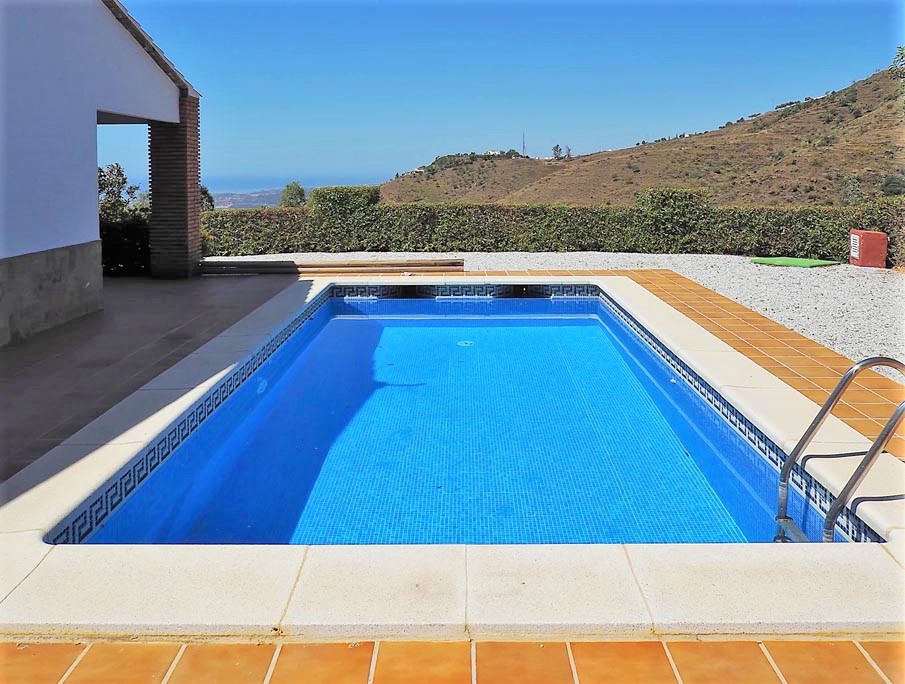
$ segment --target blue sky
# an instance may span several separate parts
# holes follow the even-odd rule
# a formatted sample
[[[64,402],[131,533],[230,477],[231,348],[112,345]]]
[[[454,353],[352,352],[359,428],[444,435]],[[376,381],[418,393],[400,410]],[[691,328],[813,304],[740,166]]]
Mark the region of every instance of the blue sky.
[[[531,156],[548,156],[553,144],[569,145],[575,155],[628,146],[639,140],[710,129],[741,116],[769,110],[778,103],[843,87],[888,65],[903,36],[903,3],[887,1],[825,2],[570,2],[460,1],[380,2],[254,2],[126,0],[126,7],[202,94],[202,179],[213,191],[273,188],[295,178],[307,186],[340,183],[380,182],[446,153],[520,148],[524,131]],[[122,126],[99,129],[98,162],[120,161],[130,177],[143,182],[147,166],[144,127]]]

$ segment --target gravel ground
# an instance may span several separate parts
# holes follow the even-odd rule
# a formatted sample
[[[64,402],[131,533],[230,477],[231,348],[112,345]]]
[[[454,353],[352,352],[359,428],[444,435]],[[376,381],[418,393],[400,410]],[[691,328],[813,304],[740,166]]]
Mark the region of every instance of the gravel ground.
[[[772,267],[752,264],[747,257],[700,255],[654,255],[592,252],[575,253],[370,253],[273,255],[246,258],[265,259],[284,258],[305,261],[377,260],[440,257],[464,257],[466,270],[583,269],[622,268],[664,268],[673,270],[793,329],[852,359],[881,354],[905,359],[905,274],[895,271],[853,267],[844,265],[808,269]]]

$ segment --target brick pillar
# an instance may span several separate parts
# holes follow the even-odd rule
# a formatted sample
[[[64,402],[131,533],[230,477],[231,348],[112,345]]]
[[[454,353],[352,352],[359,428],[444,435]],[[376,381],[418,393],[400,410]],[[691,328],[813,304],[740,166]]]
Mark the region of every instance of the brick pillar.
[[[152,276],[163,278],[184,278],[199,274],[201,257],[200,216],[201,204],[200,177],[199,98],[182,94],[179,100],[180,120],[178,124],[155,122],[149,123],[149,151],[151,211],[150,218],[150,259]]]

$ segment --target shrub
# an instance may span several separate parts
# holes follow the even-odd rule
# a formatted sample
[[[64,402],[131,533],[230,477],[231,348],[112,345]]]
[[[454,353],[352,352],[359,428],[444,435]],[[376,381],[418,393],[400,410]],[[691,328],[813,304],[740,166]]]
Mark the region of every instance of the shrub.
[[[891,174],[884,177],[883,181],[881,184],[880,189],[883,194],[889,196],[905,195],[905,175],[899,174]]]
[[[117,222],[100,221],[100,237],[102,245],[102,265],[104,275],[125,276],[148,275],[150,266],[148,221],[143,216],[134,215]]]
[[[309,203],[313,208],[323,211],[332,210],[338,210],[348,212],[378,204],[380,197],[380,186],[345,186],[323,187],[313,189],[310,194]]]
[[[633,223],[637,249],[632,251],[651,252],[667,252],[678,253],[696,250],[696,238],[699,227],[706,224],[709,218],[708,192],[700,190],[650,189],[643,191],[638,195],[635,206],[636,210]]]
[[[890,233],[890,260],[905,265],[902,211],[905,201],[901,198],[887,198],[850,207],[769,207],[711,206],[705,192],[668,189],[643,191],[634,205],[606,206],[516,205],[451,203],[376,204],[376,191],[333,189],[318,203],[313,193],[309,208],[234,209],[205,213],[202,219],[206,255],[234,256],[286,252],[407,251],[611,251],[657,253],[700,253],[769,256],[787,255],[846,260],[850,227],[884,231]],[[353,196],[349,206],[338,200],[343,192]]]
[[[304,206],[306,199],[305,190],[297,181],[293,181],[284,186],[279,203],[280,207],[295,207]]]

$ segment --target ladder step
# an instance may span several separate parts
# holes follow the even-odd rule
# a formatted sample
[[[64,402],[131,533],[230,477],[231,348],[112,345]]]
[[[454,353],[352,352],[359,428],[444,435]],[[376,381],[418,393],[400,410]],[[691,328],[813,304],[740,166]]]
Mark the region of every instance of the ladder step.
[[[774,537],[774,542],[787,542],[806,543],[810,541],[794,520],[788,517],[781,518],[777,516],[776,521],[782,532]]]

